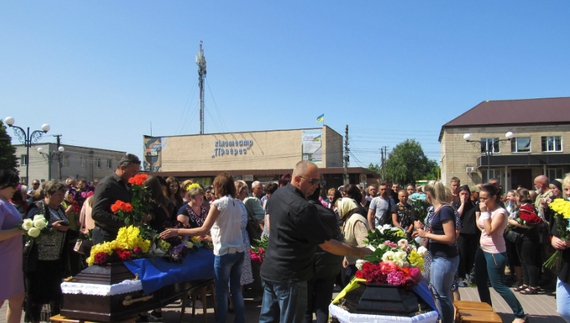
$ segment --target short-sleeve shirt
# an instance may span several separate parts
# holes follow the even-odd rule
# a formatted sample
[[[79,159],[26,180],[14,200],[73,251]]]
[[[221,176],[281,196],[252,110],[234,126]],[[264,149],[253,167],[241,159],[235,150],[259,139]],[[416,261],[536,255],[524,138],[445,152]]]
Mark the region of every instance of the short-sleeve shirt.
[[[454,232],[456,227],[456,220],[455,211],[453,207],[447,205],[442,207],[441,207],[439,211],[434,214],[429,225],[433,234],[440,235],[444,235],[443,222],[448,221],[452,221],[454,228]],[[458,251],[456,246],[456,242],[449,244],[438,242],[430,239],[429,244],[429,250],[431,254],[434,258],[439,257],[452,258],[458,255]]]
[[[400,202],[392,207],[391,214],[396,213],[397,215],[398,221],[401,227],[405,229],[406,229],[412,224],[415,219],[415,213],[413,210],[412,206],[408,204],[402,205]]]
[[[220,213],[211,230],[212,239],[214,247],[213,253],[217,256],[222,256],[229,253],[242,252],[245,250],[241,229],[242,213],[242,209],[235,199],[229,195],[228,195],[214,201],[212,205],[216,206]]]
[[[375,224],[374,222],[375,227],[381,226],[381,224],[387,221],[390,222],[391,218],[391,213],[386,211],[389,211],[390,204],[389,201],[378,196],[378,197],[373,198],[370,204],[369,209],[374,211],[375,213]],[[382,218],[389,215],[390,219],[386,219]],[[371,228],[372,231],[375,228]]]
[[[313,260],[317,246],[332,238],[320,219],[316,206],[307,201],[302,194],[295,186],[288,184],[275,192],[268,201],[268,208],[271,219],[269,242],[261,268],[261,276],[264,280],[277,282],[298,281],[308,281],[313,275]]]
[[[194,228],[201,227],[205,221],[205,220],[207,216],[208,212],[205,206],[203,205],[200,206],[200,214],[196,214],[196,213],[192,208],[190,205],[186,204],[179,208],[178,213],[179,215],[183,215],[189,218],[189,224],[191,228]]]

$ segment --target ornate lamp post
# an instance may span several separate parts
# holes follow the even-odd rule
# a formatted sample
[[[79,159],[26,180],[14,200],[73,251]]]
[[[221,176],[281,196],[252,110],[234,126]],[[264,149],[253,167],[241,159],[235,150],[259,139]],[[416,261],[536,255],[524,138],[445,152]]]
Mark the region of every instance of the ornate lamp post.
[[[62,154],[65,150],[64,146],[59,146],[57,150],[58,151],[52,151],[44,152],[42,147],[40,147],[36,150],[47,160],[48,164],[48,180],[51,180],[51,171],[52,161],[57,158],[58,164],[58,180],[61,181],[62,179],[61,168],[62,170],[62,162],[61,158]]]
[[[14,125],[15,121],[14,117],[6,117],[4,121],[9,127],[13,128],[16,136],[19,140],[21,142],[25,145],[26,149],[26,183],[29,187],[29,150],[33,143],[37,142],[42,136],[50,130],[50,126],[47,124],[43,124],[40,130],[36,130],[30,133],[30,129],[31,128],[27,127],[27,131],[20,127]]]
[[[483,142],[484,141],[471,140],[471,134],[469,133],[464,134],[463,139],[467,142],[471,143],[480,144],[482,152],[486,155],[487,159],[487,181],[489,180],[490,174],[490,156],[493,155],[494,149],[495,144],[506,141],[511,141],[514,136],[513,132],[510,131],[505,134],[505,139],[495,138],[491,139],[491,141]],[[483,144],[485,144],[484,151],[483,148]]]

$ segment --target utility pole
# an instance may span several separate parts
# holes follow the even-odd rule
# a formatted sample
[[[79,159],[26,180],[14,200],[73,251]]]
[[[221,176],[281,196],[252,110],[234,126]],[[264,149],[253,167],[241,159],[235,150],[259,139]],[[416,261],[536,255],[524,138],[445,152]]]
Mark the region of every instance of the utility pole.
[[[345,185],[349,184],[349,179],[347,167],[348,167],[349,159],[349,127],[350,126],[346,125],[345,136],[345,147],[344,151],[345,151],[343,164],[344,164],[343,184]]]
[[[61,183],[62,179],[62,153],[59,149],[60,146],[61,148],[60,141],[60,137],[62,136],[61,134],[53,135],[55,138],[56,136],[56,144],[58,151],[57,155],[58,163],[58,179]]]
[[[382,166],[382,179],[385,180],[386,178],[386,166],[387,150],[388,147],[387,146],[383,146],[382,148],[381,146],[381,154],[382,162],[381,160]]]
[[[200,50],[196,57],[196,62],[198,66],[199,83],[200,99],[200,134],[204,134],[204,79],[207,73],[206,66],[206,61],[202,47],[203,42],[200,40]]]

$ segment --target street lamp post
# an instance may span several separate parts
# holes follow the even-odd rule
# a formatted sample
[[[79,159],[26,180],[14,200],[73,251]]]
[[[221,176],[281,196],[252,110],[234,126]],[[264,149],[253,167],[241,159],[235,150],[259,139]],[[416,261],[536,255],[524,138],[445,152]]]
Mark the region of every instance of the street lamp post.
[[[52,151],[44,152],[42,147],[40,147],[36,150],[47,160],[48,164],[48,180],[51,180],[51,171],[52,161],[57,158],[58,164],[58,180],[61,181],[62,179],[62,175],[61,171],[62,169],[62,165],[61,156],[65,149],[63,146],[59,146],[57,150],[58,151]]]
[[[514,136],[513,132],[510,131],[505,134],[505,139],[495,138],[491,139],[491,144],[489,148],[488,142],[485,142],[485,148],[484,152],[487,158],[487,181],[489,180],[490,174],[490,157],[493,153],[493,150],[496,143],[498,143],[506,141],[511,141]],[[483,144],[483,141],[471,140],[471,134],[469,133],[465,133],[467,134],[464,134],[463,138],[466,142]]]
[[[43,124],[40,130],[36,130],[30,133],[30,129],[31,128],[27,127],[27,131],[20,127],[14,125],[15,121],[14,117],[6,117],[4,121],[8,126],[14,129],[15,134],[18,138],[20,142],[24,143],[26,150],[26,183],[29,187],[29,150],[33,143],[37,142],[42,136],[50,130],[50,126],[47,124]]]

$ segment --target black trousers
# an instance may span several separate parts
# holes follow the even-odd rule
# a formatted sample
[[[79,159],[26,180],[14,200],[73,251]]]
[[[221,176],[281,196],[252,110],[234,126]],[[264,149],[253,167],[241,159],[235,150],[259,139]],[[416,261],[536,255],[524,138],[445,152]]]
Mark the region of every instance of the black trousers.
[[[305,323],[309,323],[313,322],[312,318],[314,313],[316,313],[316,323],[324,323],[328,322],[329,311],[328,307],[331,302],[332,298],[334,284],[336,280],[336,275],[328,277],[320,278],[313,278],[307,282],[307,308],[305,316]]]
[[[480,234],[468,234],[460,233],[457,242],[460,255],[460,260],[458,270],[458,277],[464,279],[466,278],[466,275],[470,273],[474,266],[475,254],[479,246]]]

